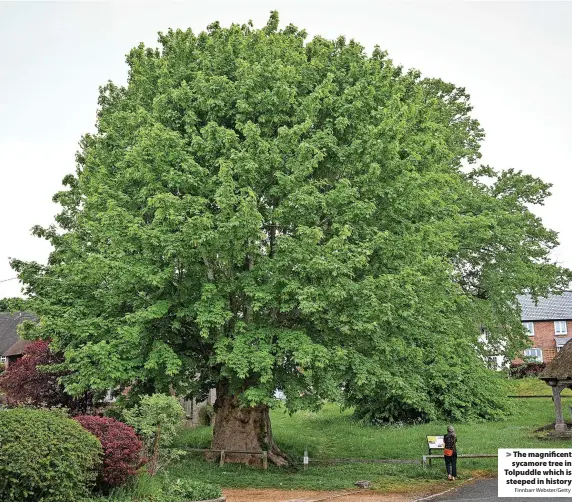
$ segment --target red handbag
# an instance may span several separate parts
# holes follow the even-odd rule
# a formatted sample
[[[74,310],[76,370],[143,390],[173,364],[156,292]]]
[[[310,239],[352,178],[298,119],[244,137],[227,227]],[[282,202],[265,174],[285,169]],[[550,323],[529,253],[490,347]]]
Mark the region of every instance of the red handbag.
[[[443,451],[444,456],[453,456],[454,451],[453,449],[449,449],[445,448]]]

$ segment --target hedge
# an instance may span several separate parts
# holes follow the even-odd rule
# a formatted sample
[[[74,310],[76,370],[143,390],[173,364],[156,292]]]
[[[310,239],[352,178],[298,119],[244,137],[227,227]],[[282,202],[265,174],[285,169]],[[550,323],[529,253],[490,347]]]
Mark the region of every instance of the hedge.
[[[0,501],[5,502],[75,502],[88,494],[94,485],[101,464],[102,448],[98,439],[60,411],[18,408],[19,409],[0,410]]]

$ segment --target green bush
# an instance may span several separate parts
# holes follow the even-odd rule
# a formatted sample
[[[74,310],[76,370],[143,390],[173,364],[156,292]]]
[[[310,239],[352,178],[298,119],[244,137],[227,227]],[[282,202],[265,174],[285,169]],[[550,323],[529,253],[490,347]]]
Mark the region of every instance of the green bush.
[[[175,397],[162,394],[155,394],[147,396],[143,396],[138,404],[133,408],[123,410],[124,422],[133,427],[144,441],[149,459],[147,466],[148,471],[152,474],[163,468],[170,462],[180,457],[184,452],[171,448],[183,423],[184,411],[180,403]]]
[[[456,340],[452,347],[446,347],[450,351],[448,358],[439,358],[433,349],[411,351],[407,346],[401,354],[394,351],[393,358],[382,364],[360,385],[354,377],[345,388],[346,403],[355,408],[355,418],[366,423],[378,425],[394,423],[420,423],[438,420],[461,422],[485,420],[499,420],[505,418],[510,411],[510,405],[505,398],[506,392],[506,381],[502,379],[500,374],[487,368],[471,345],[461,340]]]
[[[180,479],[169,486],[167,490],[173,501],[174,502],[199,501],[220,498],[222,495],[222,491],[219,486],[191,480],[182,480]]]
[[[222,496],[222,491],[219,486],[192,480],[182,479],[173,480],[167,476],[150,476],[147,474],[141,474],[131,484],[120,488],[116,490],[106,498],[96,498],[83,501],[81,502],[186,502],[216,499]]]
[[[5,502],[75,502],[87,495],[94,484],[101,461],[102,449],[98,439],[82,428],[80,424],[69,418],[62,411],[17,408],[19,409],[0,410],[0,501]]]
[[[212,425],[215,414],[213,405],[209,404],[205,404],[199,408],[198,417],[199,417],[198,421],[198,425],[204,426],[208,426]]]

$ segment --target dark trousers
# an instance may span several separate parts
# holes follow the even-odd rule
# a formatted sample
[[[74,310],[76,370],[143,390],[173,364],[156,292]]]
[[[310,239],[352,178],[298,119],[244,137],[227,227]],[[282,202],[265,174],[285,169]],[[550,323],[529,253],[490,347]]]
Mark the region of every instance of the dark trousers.
[[[453,476],[451,477],[455,477],[457,476],[456,467],[457,458],[457,454],[456,452],[451,456],[444,456],[447,473],[447,474]]]

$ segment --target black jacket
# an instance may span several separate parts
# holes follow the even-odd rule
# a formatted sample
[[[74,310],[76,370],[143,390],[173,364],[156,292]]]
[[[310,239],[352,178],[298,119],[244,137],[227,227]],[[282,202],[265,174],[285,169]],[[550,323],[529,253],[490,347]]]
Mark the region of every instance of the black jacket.
[[[446,449],[451,449],[455,451],[456,451],[456,445],[457,439],[456,435],[451,433],[447,433],[444,437],[444,445]]]

